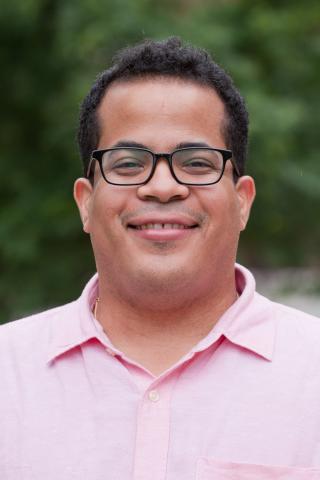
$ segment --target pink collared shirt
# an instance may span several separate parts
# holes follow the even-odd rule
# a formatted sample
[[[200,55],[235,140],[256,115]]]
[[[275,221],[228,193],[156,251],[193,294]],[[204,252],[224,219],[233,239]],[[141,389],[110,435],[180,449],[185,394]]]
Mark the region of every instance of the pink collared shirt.
[[[209,334],[176,364],[157,378],[115,349],[90,311],[97,294],[98,280],[96,276],[89,282],[79,300],[64,306],[2,326],[0,332],[0,480],[215,480],[255,479],[298,480],[320,479],[320,320],[296,310],[271,302],[255,292],[255,281],[250,272],[241,266],[236,266],[236,278],[240,297],[224,314]]]

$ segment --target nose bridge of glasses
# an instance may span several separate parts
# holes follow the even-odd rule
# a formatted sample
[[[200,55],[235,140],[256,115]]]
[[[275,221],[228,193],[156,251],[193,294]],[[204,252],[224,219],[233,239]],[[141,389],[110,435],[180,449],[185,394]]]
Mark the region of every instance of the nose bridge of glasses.
[[[172,167],[172,154],[170,153],[155,153],[153,154],[154,160],[154,164],[153,173],[152,177],[154,175],[155,171],[159,169],[159,167],[158,165],[160,160],[165,160],[165,163],[167,163],[167,169],[169,169],[170,175],[175,179]]]
[[[156,165],[161,158],[165,159],[168,163],[170,165],[172,154],[170,153],[154,153],[154,155]]]

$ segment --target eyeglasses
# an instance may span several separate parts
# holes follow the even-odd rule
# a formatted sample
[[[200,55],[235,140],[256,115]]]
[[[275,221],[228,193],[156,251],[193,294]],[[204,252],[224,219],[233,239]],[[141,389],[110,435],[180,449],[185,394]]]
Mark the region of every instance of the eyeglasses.
[[[227,160],[230,160],[234,168],[236,175],[240,176],[239,170],[235,162],[232,157],[232,151],[213,148],[203,148],[193,147],[177,149],[171,153],[156,153],[144,148],[116,147],[111,149],[97,150],[93,151],[87,170],[87,178],[92,177],[94,161],[98,161],[103,178],[109,184],[122,186],[146,184],[152,177],[155,171],[158,160],[164,158],[168,163],[172,176],[179,184],[190,185],[211,185],[217,183],[222,178]]]

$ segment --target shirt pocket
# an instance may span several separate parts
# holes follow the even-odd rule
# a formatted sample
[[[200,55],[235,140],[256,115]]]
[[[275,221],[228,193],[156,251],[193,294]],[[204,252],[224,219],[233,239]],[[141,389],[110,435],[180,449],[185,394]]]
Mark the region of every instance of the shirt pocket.
[[[208,457],[200,457],[197,463],[196,480],[320,480],[320,469],[277,466],[263,465],[222,461]]]

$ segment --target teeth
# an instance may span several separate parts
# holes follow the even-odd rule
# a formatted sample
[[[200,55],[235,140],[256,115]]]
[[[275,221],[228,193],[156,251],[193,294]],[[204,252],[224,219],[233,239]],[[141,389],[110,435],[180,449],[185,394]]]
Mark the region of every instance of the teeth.
[[[151,229],[158,229],[156,230],[165,229],[182,229],[188,228],[190,227],[186,226],[179,224],[173,224],[167,223],[163,224],[157,223],[149,223],[147,224],[140,225],[135,227],[140,230]]]

